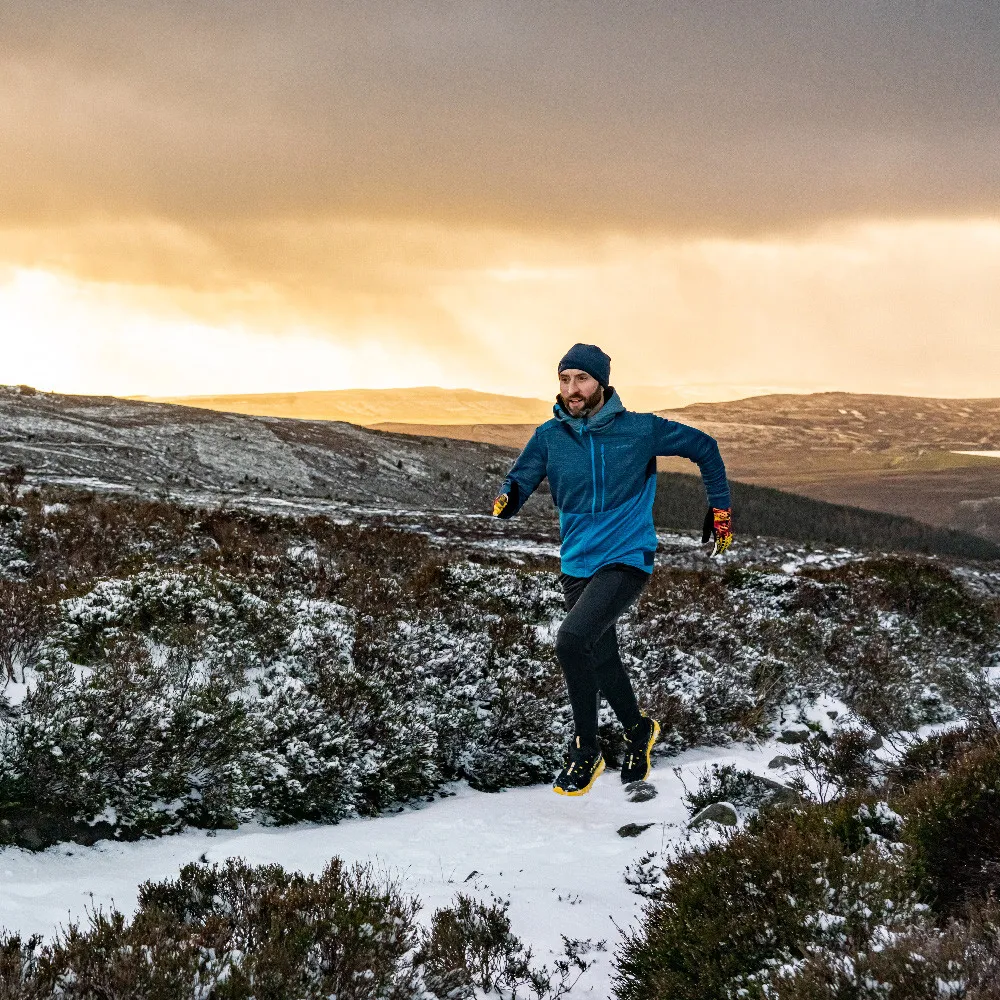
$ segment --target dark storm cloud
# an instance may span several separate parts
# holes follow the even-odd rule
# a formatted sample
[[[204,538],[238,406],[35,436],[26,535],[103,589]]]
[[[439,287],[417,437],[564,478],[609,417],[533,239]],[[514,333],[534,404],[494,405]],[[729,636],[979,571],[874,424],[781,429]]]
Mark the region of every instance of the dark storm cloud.
[[[329,2],[65,3],[24,1],[0,6],[0,219],[12,224],[83,215],[156,215],[194,226],[278,218],[409,218],[447,224],[558,228],[612,228],[740,233],[802,226],[840,217],[995,214],[1000,195],[1000,7],[996,0],[833,0],[691,0],[687,3],[563,2]]]

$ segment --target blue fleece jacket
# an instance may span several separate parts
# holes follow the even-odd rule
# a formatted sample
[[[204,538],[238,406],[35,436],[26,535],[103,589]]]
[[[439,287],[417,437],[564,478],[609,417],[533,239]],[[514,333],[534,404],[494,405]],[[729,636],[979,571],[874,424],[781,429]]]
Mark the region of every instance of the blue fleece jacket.
[[[546,476],[560,517],[562,572],[586,578],[612,562],[635,566],[651,573],[657,541],[652,514],[656,485],[656,456],[682,456],[699,465],[710,506],[729,508],[730,496],[724,465],[715,439],[700,430],[653,414],[627,411],[613,388],[608,388],[602,409],[590,417],[573,417],[557,401],[553,418],[538,427],[509,471],[500,490],[511,497],[502,517],[513,516]]]

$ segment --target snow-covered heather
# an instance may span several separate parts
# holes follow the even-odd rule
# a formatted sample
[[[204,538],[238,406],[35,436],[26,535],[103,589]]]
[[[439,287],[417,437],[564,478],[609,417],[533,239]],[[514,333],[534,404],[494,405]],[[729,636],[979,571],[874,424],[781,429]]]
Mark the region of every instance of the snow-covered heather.
[[[0,927],[49,936],[68,918],[81,919],[88,908],[114,905],[129,916],[135,911],[137,885],[174,877],[181,866],[204,856],[212,863],[237,855],[255,864],[277,863],[288,869],[317,874],[334,854],[348,861],[370,861],[423,902],[422,920],[461,892],[489,900],[491,895],[510,899],[513,930],[533,949],[538,960],[549,966],[562,949],[561,936],[607,942],[606,951],[590,954],[595,963],[569,995],[609,998],[613,954],[620,932],[641,919],[643,900],[629,889],[623,877],[626,867],[649,851],[658,852],[684,836],[688,814],[682,802],[683,784],[672,768],[680,768],[686,786],[696,787],[698,775],[710,764],[731,764],[774,777],[765,765],[777,750],[775,744],[692,750],[657,765],[650,777],[658,796],[643,804],[628,801],[616,772],[608,769],[587,796],[572,799],[555,795],[547,785],[482,794],[459,782],[445,789],[456,794],[372,819],[351,819],[332,826],[309,824],[278,828],[247,824],[234,831],[194,831],[132,844],[102,842],[88,848],[66,843],[36,854],[15,848],[0,849]],[[617,830],[627,824],[653,824],[636,837],[620,837]]]

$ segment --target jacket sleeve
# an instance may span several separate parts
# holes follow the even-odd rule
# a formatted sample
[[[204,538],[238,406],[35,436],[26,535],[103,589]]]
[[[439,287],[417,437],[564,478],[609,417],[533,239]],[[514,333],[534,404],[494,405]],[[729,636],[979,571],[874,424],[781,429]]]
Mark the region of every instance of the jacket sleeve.
[[[699,466],[709,503],[713,507],[724,509],[732,505],[725,467],[716,440],[706,433],[688,425],[666,419],[654,414],[653,436],[654,444],[654,455],[667,456],[678,456],[687,458]]]
[[[546,476],[547,451],[537,428],[512,466],[498,492],[508,494],[510,499],[505,509],[499,516],[504,519],[513,517]]]

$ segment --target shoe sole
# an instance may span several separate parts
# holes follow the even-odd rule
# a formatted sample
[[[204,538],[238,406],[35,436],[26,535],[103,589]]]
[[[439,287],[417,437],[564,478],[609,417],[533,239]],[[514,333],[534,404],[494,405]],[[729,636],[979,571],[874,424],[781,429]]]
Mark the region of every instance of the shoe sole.
[[[555,793],[566,796],[579,796],[589,792],[597,778],[605,770],[605,761],[602,757],[592,777],[586,786],[578,790],[567,790],[555,785],[553,789]]]
[[[623,783],[631,783],[633,781],[645,781],[648,777],[651,770],[651,751],[660,733],[660,727],[658,721],[653,719],[653,730],[645,752],[646,764],[647,766],[644,775],[640,778],[629,778],[627,782],[623,781]]]

